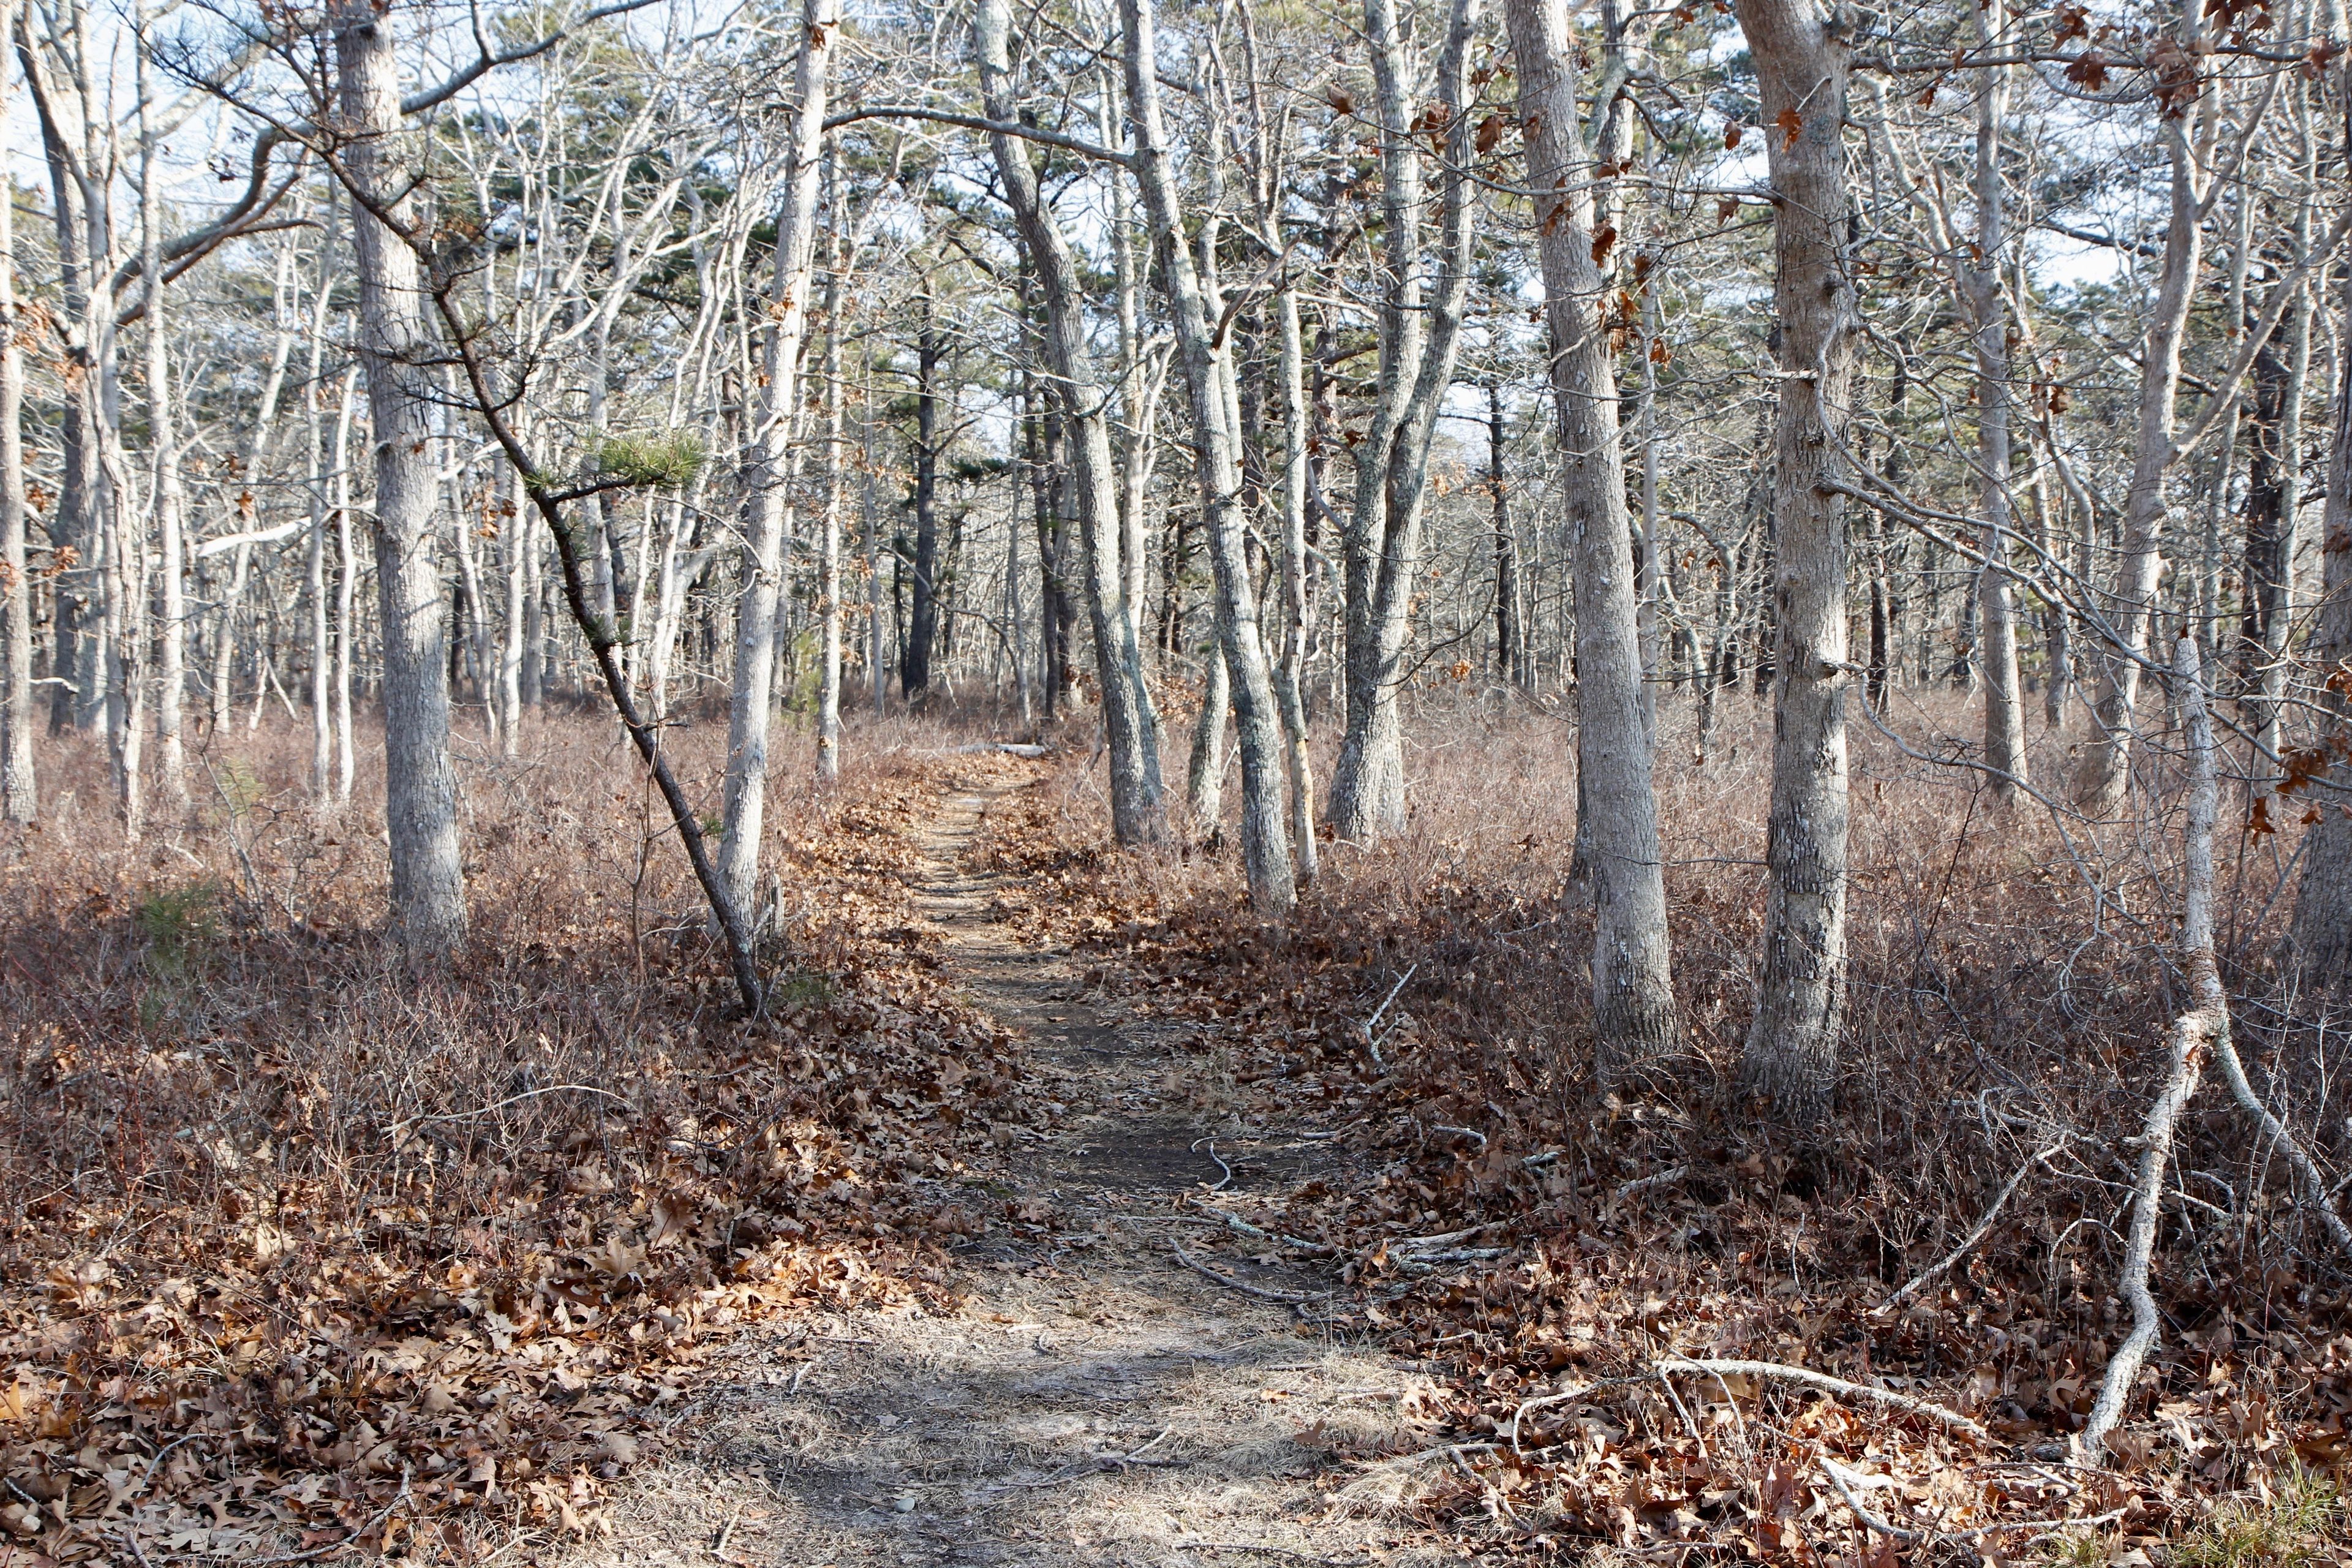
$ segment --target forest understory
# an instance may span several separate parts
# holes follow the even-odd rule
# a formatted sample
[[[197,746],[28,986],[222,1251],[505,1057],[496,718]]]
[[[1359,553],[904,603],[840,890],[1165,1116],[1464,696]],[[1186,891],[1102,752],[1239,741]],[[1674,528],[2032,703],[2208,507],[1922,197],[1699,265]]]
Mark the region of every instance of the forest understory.
[[[2130,1315],[2116,1295],[2135,1125],[2159,1079],[2182,982],[2146,960],[2178,868],[2159,837],[2058,833],[1948,770],[1859,739],[1848,1066],[1829,1130],[1799,1135],[1742,1113],[1733,1068],[1753,999],[1770,714],[1729,701],[1702,765],[1662,770],[1661,804],[1685,1040],[1646,1085],[1601,1092],[1589,1069],[1591,919],[1571,879],[1573,730],[1546,712],[1466,698],[1423,705],[1409,752],[1444,752],[1401,836],[1371,848],[1333,843],[1289,921],[1255,918],[1229,847],[1114,854],[1090,731],[1048,731],[1042,759],[996,754],[984,714],[856,723],[838,782],[788,770],[771,784],[766,1016],[743,1016],[659,804],[608,722],[551,716],[513,760],[460,751],[475,938],[455,957],[411,962],[379,933],[385,862],[378,798],[320,813],[300,795],[305,737],[275,731],[194,771],[209,786],[185,829],[125,847],[103,799],[103,757],[59,750],[51,814],[7,849],[0,1003],[14,1025],[3,1118],[0,1436],[9,1562],[410,1561],[1075,1562],[1511,1560],[2120,1563],[2218,1568],[2338,1561],[2352,1363],[2342,1258],[2227,1100],[2210,1089],[2185,1113],[2158,1236],[2161,1344],[2101,1468],[2069,1451]],[[2298,1127],[2344,1128],[2312,1024],[2289,1033],[2270,970],[2292,827],[2230,835],[2222,952],[2247,1068]],[[938,1412],[890,1394],[969,1338],[1034,1332],[1036,1356],[1190,1357],[1160,1435],[1083,1419],[1098,1394],[980,1371]],[[811,1396],[842,1377],[856,1429],[811,1428],[757,1487],[728,1479],[729,1398]],[[679,771],[716,776],[718,748],[683,729]],[[889,1488],[844,1479],[896,1440]]]

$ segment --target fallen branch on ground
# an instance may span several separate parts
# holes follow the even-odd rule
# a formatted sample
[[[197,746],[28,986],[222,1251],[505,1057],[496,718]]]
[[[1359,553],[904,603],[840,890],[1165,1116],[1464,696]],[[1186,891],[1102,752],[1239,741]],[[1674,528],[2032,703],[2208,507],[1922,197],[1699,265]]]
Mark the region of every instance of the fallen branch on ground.
[[[1277,1290],[1253,1285],[1213,1269],[1192,1256],[1171,1238],[1171,1247],[1176,1255],[1187,1267],[1217,1283],[1257,1298],[1293,1305],[1311,1303],[1329,1300],[1331,1292],[1311,1294]]]
[[[2061,1134],[2058,1142],[2040,1151],[2026,1161],[2001,1189],[1977,1225],[1949,1254],[1891,1295],[1883,1306],[1891,1309],[1952,1268],[1990,1231],[2005,1205],[2034,1166],[2045,1163],[2063,1147],[2068,1135]]]
[[[1670,1373],[1699,1373],[1717,1376],[1745,1375],[1800,1383],[1832,1394],[1866,1399],[1886,1406],[1925,1415],[1980,1440],[1990,1441],[1990,1433],[1980,1424],[1944,1405],[1894,1391],[1858,1384],[1801,1367],[1761,1361],[1671,1357],[1654,1363],[1656,1370]]]

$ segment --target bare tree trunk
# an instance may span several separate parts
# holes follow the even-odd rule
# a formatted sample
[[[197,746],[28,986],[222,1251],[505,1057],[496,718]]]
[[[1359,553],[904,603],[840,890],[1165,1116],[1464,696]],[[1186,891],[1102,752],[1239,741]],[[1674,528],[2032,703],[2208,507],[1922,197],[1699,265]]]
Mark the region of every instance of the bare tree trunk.
[[[912,507],[915,529],[911,563],[912,600],[900,666],[901,693],[911,705],[929,691],[934,647],[939,637],[939,573],[937,479],[940,452],[938,378],[942,351],[933,317],[933,300],[927,288],[921,298],[921,316],[917,346],[916,431],[914,436]]]
[[[2095,815],[2112,813],[2128,790],[2137,692],[2150,637],[2162,559],[2166,477],[2175,455],[2173,437],[2182,345],[2203,249],[2201,173],[2194,125],[2169,116],[2160,122],[2170,164],[2170,212],[2156,294],[2145,334],[2135,448],[2123,521],[2125,556],[2107,616],[2121,643],[2107,650],[2093,710],[2095,727],[2073,785],[2077,803]],[[2194,11],[2185,0],[2181,11],[2188,44],[2195,44]]]
[[[1288,836],[1283,812],[1281,734],[1246,553],[1246,526],[1239,507],[1238,419],[1230,342],[1223,337],[1185,237],[1160,110],[1153,0],[1120,0],[1128,94],[1134,133],[1133,164],[1162,262],[1194,423],[1203,526],[1212,556],[1219,635],[1232,682],[1243,777],[1243,857],[1252,905],[1263,914],[1286,915],[1297,901]]]
[[[334,450],[333,514],[336,525],[337,554],[335,619],[334,728],[336,747],[334,800],[339,806],[349,804],[355,775],[355,751],[352,726],[355,619],[358,561],[353,525],[349,441],[354,409],[355,373],[347,373],[341,385]]]
[[[773,696],[774,649],[787,527],[786,451],[794,412],[801,342],[807,324],[823,131],[839,0],[803,0],[792,124],[787,132],[784,203],[778,220],[774,279],[763,361],[762,403],[745,461],[745,487],[749,494],[743,588],[738,612],[735,678],[730,700],[728,761],[724,784],[721,863],[724,880],[737,909],[753,908],[761,844]]]
[[[1044,343],[1066,445],[1085,562],[1086,599],[1095,637],[1115,838],[1126,846],[1155,841],[1164,833],[1164,792],[1159,755],[1158,720],[1144,676],[1137,611],[1123,560],[1118,477],[1104,411],[1106,403],[1087,343],[1082,282],[1064,235],[1040,198],[1027,149],[1001,132],[992,137],[994,155],[1045,310]],[[980,0],[978,33],[984,100],[992,118],[1009,122],[1016,110],[1009,49],[1010,11],[1004,0]]]
[[[1564,0],[1507,0],[1506,13],[1519,78],[1518,99],[1551,332],[1551,377],[1565,460],[1560,481],[1570,535],[1578,675],[1580,842],[1589,839],[1597,922],[1592,963],[1595,1046],[1601,1079],[1611,1084],[1643,1074],[1675,1047],[1675,1025],[1660,840],[1644,704],[1636,571],[1603,279],[1597,264],[1590,154],[1583,143],[1570,63],[1574,58]]]
[[[2184,634],[2176,644],[2173,674],[2187,728],[2189,788],[2184,838],[2184,886],[2181,949],[2190,985],[2192,1006],[2175,1022],[2168,1075],[2146,1118],[2119,1291],[2133,1312],[2134,1327],[2108,1363],[2095,1403],[2074,1445],[2076,1462],[2104,1462],[2106,1436],[2120,1423],[2142,1364],[2159,1336],[2161,1315],[2147,1285],[2164,1198],[2163,1184],[2179,1116],[2196,1092],[2203,1063],[2215,1047],[2229,1051],[2230,1011],[2213,952],[2213,839],[2219,804],[2212,735],[2196,639]]]
[[[1454,0],[1437,71],[1435,111],[1448,127],[1433,287],[1424,291],[1419,254],[1424,187],[1421,150],[1405,102],[1410,85],[1402,28],[1391,0],[1366,0],[1366,21],[1383,134],[1381,359],[1378,398],[1365,439],[1356,444],[1356,494],[1345,536],[1347,727],[1331,784],[1329,813],[1339,837],[1362,841],[1400,831],[1407,819],[1399,699],[1418,565],[1429,449],[1436,413],[1451,384],[1470,270],[1469,189],[1461,171],[1471,162],[1469,117],[1464,113],[1472,0]]]
[[[824,306],[825,339],[821,368],[824,413],[822,506],[819,549],[820,661],[815,770],[821,781],[837,778],[840,768],[840,706],[842,674],[841,536],[842,469],[841,454],[845,420],[841,345],[843,282],[853,258],[845,219],[845,180],[836,168],[827,171],[832,188],[829,252]]]
[[[1306,664],[1313,630],[1313,603],[1308,585],[1309,409],[1306,392],[1302,331],[1296,291],[1285,285],[1275,300],[1279,340],[1279,366],[1285,414],[1285,448],[1281,499],[1283,524],[1282,570],[1286,626],[1277,673],[1277,695],[1282,710],[1297,876],[1301,885],[1312,882],[1318,871],[1314,777],[1304,687]]]
[[[375,475],[376,556],[383,644],[383,684],[392,930],[404,945],[417,952],[446,952],[463,942],[467,923],[456,780],[448,750],[447,638],[435,522],[436,484],[431,458],[434,349],[425,321],[423,281],[415,254],[398,231],[420,219],[402,152],[398,45],[391,16],[356,0],[341,0],[332,16],[345,172],[354,201],[353,233],[360,309],[358,345],[368,384]]]
[[[2334,764],[2313,788],[2303,867],[2286,945],[2288,962],[2302,988],[2323,997],[2352,992],[2352,810],[2346,805],[2352,781],[2352,695],[2342,681],[2328,681],[2315,696],[2324,716],[2318,743],[2333,752]],[[2338,384],[2335,390],[2334,425],[2322,524],[2324,578],[2315,629],[2305,658],[2321,671],[2340,670],[2352,657],[2352,341],[2339,350]],[[2348,272],[2341,286],[2341,323],[2346,340],[2352,340],[2352,275]],[[2352,64],[2344,68],[2345,86],[2352,90]]]
[[[1978,371],[1978,474],[1983,518],[1978,593],[1980,629],[1979,659],[1985,680],[1984,749],[1994,800],[2004,805],[2014,802],[2028,768],[2013,591],[2008,564],[2011,516],[2011,323],[2000,284],[2005,232],[2002,141],[2010,91],[2009,68],[1995,65],[1983,70],[1978,99],[1974,255],[1958,261],[1961,292],[1969,309]],[[2002,0],[1990,0],[1977,10],[1979,44],[1990,53],[2000,47],[2008,12]]]
[[[1822,485],[1837,472],[1850,414],[1855,292],[1843,252],[1849,206],[1843,142],[1850,58],[1846,39],[1816,0],[1738,0],[1738,16],[1756,62],[1775,205],[1776,302],[1781,374],[1773,456],[1775,734],[1761,988],[1742,1058],[1741,1083],[1793,1121],[1812,1121],[1825,1113],[1834,1090],[1844,990],[1849,812],[1845,704],[1850,681],[1845,607],[1847,542],[1840,500]]]
[[[38,801],[33,747],[32,602],[26,559],[26,503],[20,417],[25,373],[18,347],[13,199],[0,199],[0,819],[28,824],[38,817]],[[0,0],[0,49],[15,36],[16,5],[14,0]],[[8,71],[0,66],[0,123],[10,120],[13,110]]]

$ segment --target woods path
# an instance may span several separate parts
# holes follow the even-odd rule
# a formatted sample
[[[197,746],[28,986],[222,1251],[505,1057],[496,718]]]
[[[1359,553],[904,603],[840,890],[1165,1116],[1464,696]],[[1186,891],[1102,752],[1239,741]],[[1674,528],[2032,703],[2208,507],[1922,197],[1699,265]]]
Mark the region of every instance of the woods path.
[[[1073,1109],[1097,1108],[1004,1153],[979,1196],[1044,1223],[997,1226],[960,1252],[963,1307],[949,1318],[862,1311],[754,1330],[720,1359],[732,1376],[694,1391],[667,1448],[625,1482],[612,1513],[614,1533],[574,1559],[583,1563],[710,1563],[859,1568],[871,1564],[1192,1564],[1284,1561],[1409,1563],[1439,1561],[1435,1542],[1407,1522],[1337,1497],[1351,1472],[1327,1457],[1327,1441],[1417,1447],[1413,1412],[1428,1382],[1373,1347],[1334,1341],[1287,1306],[1210,1282],[1176,1259],[1171,1237],[1195,1254],[1213,1225],[1177,1206],[1223,1174],[1203,1138],[1236,1170],[1232,1190],[1328,1159],[1327,1145],[1210,1121],[1190,1106],[1188,1058],[1171,1054],[1154,1026],[1085,994],[1066,956],[1024,949],[990,914],[993,879],[964,866],[984,813],[1018,785],[960,793],[929,833],[918,910],[942,932],[950,971],[999,1019],[1024,1033],[1042,1068],[1067,1076]],[[1261,1289],[1313,1291],[1330,1282],[1243,1265]]]

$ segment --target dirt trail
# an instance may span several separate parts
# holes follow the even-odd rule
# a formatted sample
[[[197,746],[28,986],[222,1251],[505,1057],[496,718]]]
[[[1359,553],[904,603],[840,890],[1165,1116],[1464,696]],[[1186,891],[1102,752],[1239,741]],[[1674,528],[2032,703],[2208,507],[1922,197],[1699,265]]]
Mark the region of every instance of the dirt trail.
[[[963,1252],[965,1306],[947,1319],[856,1312],[750,1333],[723,1362],[734,1376],[702,1388],[672,1429],[679,1440],[627,1482],[611,1514],[615,1534],[576,1558],[582,1564],[713,1562],[813,1568],[899,1564],[1207,1564],[1289,1561],[1406,1564],[1441,1560],[1436,1544],[1400,1521],[1335,1502],[1346,1475],[1302,1429],[1364,1443],[1413,1430],[1411,1408],[1426,1380],[1369,1346],[1335,1341],[1287,1306],[1210,1282],[1178,1262],[1171,1238],[1198,1253],[1205,1222],[1180,1215],[1174,1200],[1220,1179],[1203,1138],[1235,1169],[1234,1189],[1328,1159],[1325,1145],[1205,1119],[1186,1092],[1188,1068],[1147,1026],[1086,994],[1064,957],[1024,949],[989,917],[992,879],[961,865],[985,810],[1012,787],[961,793],[929,834],[919,912],[941,930],[950,967],[984,1007],[1027,1035],[1038,1058],[1070,1073],[1074,1114],[1054,1131],[1009,1150],[981,1195],[1054,1224],[1001,1226]],[[1261,1289],[1312,1292],[1328,1282],[1244,1265]]]

